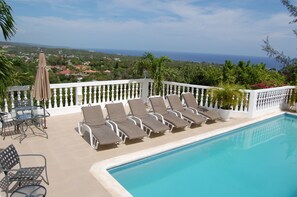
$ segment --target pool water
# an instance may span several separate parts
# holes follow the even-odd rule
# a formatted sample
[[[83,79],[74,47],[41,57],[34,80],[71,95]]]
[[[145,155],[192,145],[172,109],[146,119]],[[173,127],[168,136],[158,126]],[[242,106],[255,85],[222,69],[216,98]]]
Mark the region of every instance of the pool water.
[[[293,197],[297,196],[297,117],[289,114],[286,114],[272,118],[235,130],[220,136],[198,142],[179,148],[144,159],[140,160],[114,168],[108,170],[111,175],[128,191],[134,196],[144,197],[149,196],[190,196],[213,197]]]

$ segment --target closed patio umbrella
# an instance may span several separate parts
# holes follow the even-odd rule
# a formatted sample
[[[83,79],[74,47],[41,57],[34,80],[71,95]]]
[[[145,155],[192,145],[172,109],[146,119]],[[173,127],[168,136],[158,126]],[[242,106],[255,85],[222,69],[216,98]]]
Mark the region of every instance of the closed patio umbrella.
[[[38,69],[36,74],[34,86],[32,94],[33,98],[34,98],[39,101],[43,101],[44,115],[44,128],[46,128],[45,108],[45,101],[51,98],[51,93],[50,89],[49,76],[48,72],[46,68],[46,64],[45,55],[43,52],[40,52],[39,56]]]

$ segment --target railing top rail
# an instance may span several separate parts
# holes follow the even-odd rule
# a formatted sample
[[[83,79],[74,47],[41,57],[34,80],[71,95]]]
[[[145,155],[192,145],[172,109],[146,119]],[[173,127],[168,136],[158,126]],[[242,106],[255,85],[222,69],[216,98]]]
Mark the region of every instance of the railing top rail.
[[[136,83],[143,82],[144,79],[132,79],[128,80],[119,80],[101,81],[83,82],[68,83],[58,84],[50,84],[50,88],[59,88],[76,87],[93,86],[100,85],[104,85],[119,84],[132,83]]]
[[[197,85],[192,84],[180,83],[176,82],[164,81],[164,83],[170,84],[174,85],[183,86],[193,87],[207,89],[214,88],[216,87],[211,86]]]
[[[281,87],[270,88],[262,89],[252,90],[258,93],[261,92],[266,92],[275,91],[289,89],[295,89],[295,86],[283,86]]]
[[[8,87],[7,91],[10,91],[8,92],[13,91],[25,91],[30,90],[31,85],[30,87],[30,85],[27,85],[23,86],[12,86]]]

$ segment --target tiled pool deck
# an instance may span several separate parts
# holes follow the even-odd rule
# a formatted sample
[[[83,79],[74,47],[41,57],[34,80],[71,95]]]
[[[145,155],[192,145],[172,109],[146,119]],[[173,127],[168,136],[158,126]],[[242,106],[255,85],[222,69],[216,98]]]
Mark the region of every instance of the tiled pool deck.
[[[107,197],[112,195],[100,184],[89,171],[93,164],[104,160],[158,146],[199,135],[200,134],[220,129],[224,129],[253,121],[255,121],[250,119],[232,119],[228,122],[217,121],[216,123],[208,124],[204,124],[200,127],[188,128],[184,131],[179,131],[162,135],[154,135],[150,137],[146,137],[140,141],[129,142],[116,146],[100,147],[97,151],[91,148],[89,144],[79,135],[75,129],[78,122],[82,120],[82,114],[79,113],[65,115],[55,116],[47,118],[47,131],[49,138],[47,139],[36,136],[30,136],[23,140],[21,144],[16,140],[8,137],[4,140],[0,139],[0,149],[4,148],[10,144],[14,144],[20,154],[31,153],[39,153],[46,156],[48,164],[48,170],[50,185],[45,185],[48,192],[47,196],[52,197],[64,196],[79,197],[83,196],[94,197],[102,196]],[[37,162],[36,160],[28,162],[33,164]],[[5,195],[1,193],[3,197]]]

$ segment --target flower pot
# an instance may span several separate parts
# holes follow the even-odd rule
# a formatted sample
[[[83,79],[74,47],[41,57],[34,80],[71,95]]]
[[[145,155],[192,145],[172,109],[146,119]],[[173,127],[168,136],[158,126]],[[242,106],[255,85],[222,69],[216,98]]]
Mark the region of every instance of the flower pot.
[[[219,115],[220,115],[222,120],[226,122],[230,120],[230,118],[231,110],[221,109],[219,109]]]

